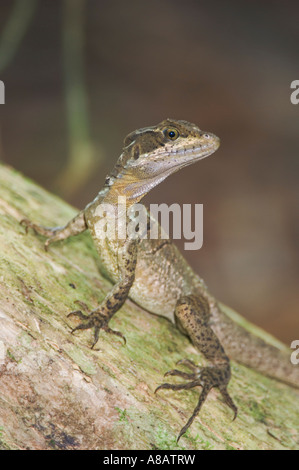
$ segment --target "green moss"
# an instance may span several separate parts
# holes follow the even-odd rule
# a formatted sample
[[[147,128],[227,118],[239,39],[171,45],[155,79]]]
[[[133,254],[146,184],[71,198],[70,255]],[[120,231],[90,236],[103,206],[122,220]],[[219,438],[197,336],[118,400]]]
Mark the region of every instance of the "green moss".
[[[157,430],[154,435],[155,449],[160,450],[173,450],[177,449],[184,450],[186,449],[177,443],[177,439],[173,434],[169,434],[169,433],[165,427],[166,426],[158,425]]]
[[[215,447],[209,441],[202,438],[201,438],[199,434],[198,434],[194,437],[193,438],[190,434],[190,431],[188,430],[185,436],[190,441],[194,448],[200,448],[203,450],[211,450]]]
[[[122,422],[128,423],[127,412],[127,410],[123,410],[118,407],[114,407],[117,412],[118,412],[119,416],[119,421]]]
[[[22,362],[22,359],[17,360],[13,354],[8,348],[6,352],[7,355],[13,362],[20,363]],[[1,432],[1,428],[0,430]],[[0,436],[1,438],[1,434]]]
[[[34,303],[37,308],[44,314],[49,315],[53,315],[54,312],[53,311],[47,304],[39,300],[35,299]]]
[[[66,345],[64,349],[67,354],[78,366],[84,373],[90,376],[95,375],[97,371],[96,367],[92,359],[83,353],[82,349],[81,349],[73,344],[70,343]]]

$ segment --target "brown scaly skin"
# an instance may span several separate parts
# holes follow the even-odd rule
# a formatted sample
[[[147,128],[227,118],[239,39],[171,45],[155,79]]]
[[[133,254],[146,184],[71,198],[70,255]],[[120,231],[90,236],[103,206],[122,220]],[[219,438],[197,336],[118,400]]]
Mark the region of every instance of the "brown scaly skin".
[[[190,389],[199,385],[202,389],[198,403],[192,415],[179,434],[178,439],[184,434],[195,418],[212,388],[217,387],[222,395],[226,404],[233,410],[235,419],[238,411],[226,389],[231,375],[229,357],[298,388],[299,386],[299,371],[292,365],[288,356],[259,338],[253,336],[226,316],[208,291],[203,281],[192,270],[178,250],[169,240],[132,239],[122,240],[102,239],[97,234],[97,223],[102,219],[97,211],[101,203],[109,203],[115,208],[119,196],[127,196],[127,208],[141,200],[143,196],[172,173],[215,152],[219,146],[219,139],[213,134],[201,131],[198,127],[185,121],[177,121],[168,119],[157,125],[137,130],[126,137],[123,151],[110,175],[106,179],[104,187],[92,203],[91,203],[64,227],[46,228],[36,225],[26,219],[22,221],[27,231],[30,226],[37,233],[47,237],[46,248],[52,243],[78,234],[89,228],[99,254],[104,273],[114,283],[114,287],[97,309],[85,316],[80,310],[68,314],[78,316],[83,322],[71,331],[82,329],[94,328],[94,341],[92,348],[97,343],[100,329],[125,337],[121,333],[110,329],[108,325],[110,319],[124,303],[128,296],[138,304],[152,313],[164,316],[175,322],[182,333],[188,336],[194,345],[208,362],[208,366],[200,369],[188,359],[179,362],[192,371],[189,373],[174,369],[165,375],[177,375],[187,382],[177,385],[165,383],[159,386],[156,391],[165,388],[175,390]]]

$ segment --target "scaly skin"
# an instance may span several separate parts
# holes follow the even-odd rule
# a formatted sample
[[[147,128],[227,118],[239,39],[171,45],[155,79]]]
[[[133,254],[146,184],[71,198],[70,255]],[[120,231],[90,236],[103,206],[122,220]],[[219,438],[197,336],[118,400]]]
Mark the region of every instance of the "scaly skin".
[[[95,328],[93,348],[96,343],[101,329],[123,337],[122,333],[111,330],[108,325],[111,318],[129,297],[149,312],[163,316],[175,322],[182,333],[188,336],[199,352],[203,354],[208,362],[208,366],[200,369],[188,359],[179,362],[191,370],[191,374],[175,369],[170,371],[165,375],[177,375],[187,381],[178,385],[167,383],[160,385],[157,390],[165,388],[176,390],[188,389],[199,386],[202,388],[198,403],[192,415],[179,434],[178,439],[184,434],[195,418],[212,388],[217,387],[220,391],[225,402],[233,411],[236,418],[237,409],[227,390],[231,374],[229,357],[256,369],[265,374],[299,388],[299,371],[291,363],[289,357],[277,349],[251,334],[228,318],[221,310],[216,301],[208,291],[202,279],[194,273],[174,244],[161,238],[153,240],[140,237],[115,240],[107,234],[106,238],[100,237],[98,231],[98,225],[101,220],[101,214],[98,209],[102,203],[110,203],[114,217],[117,213],[116,205],[120,196],[126,196],[126,209],[141,200],[143,196],[172,173],[215,152],[219,146],[219,139],[213,134],[201,131],[198,127],[185,121],[178,121],[167,119],[158,125],[138,130],[128,135],[125,140],[123,151],[110,175],[106,179],[105,185],[93,202],[91,203],[64,227],[46,228],[36,225],[26,219],[22,221],[24,226],[33,228],[36,233],[48,237],[44,247],[48,248],[49,244],[78,234],[89,228],[100,257],[104,273],[114,283],[114,287],[97,309],[87,315],[78,310],[69,314],[78,316],[83,322],[72,330]]]

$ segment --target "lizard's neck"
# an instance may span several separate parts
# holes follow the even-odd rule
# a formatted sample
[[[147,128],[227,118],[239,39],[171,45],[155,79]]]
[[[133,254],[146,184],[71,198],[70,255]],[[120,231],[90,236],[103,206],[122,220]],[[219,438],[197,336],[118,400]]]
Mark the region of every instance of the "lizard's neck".
[[[91,204],[89,209],[93,212],[94,216],[100,214],[104,211],[106,221],[112,221],[107,227],[112,227],[113,234],[116,226],[115,222],[117,219],[117,230],[121,233],[126,233],[129,213],[130,208],[135,204],[137,204],[150,190],[155,185],[159,182],[152,182],[152,186],[146,182],[140,180],[139,182],[134,176],[124,172],[119,172],[115,177],[112,172],[106,179],[105,185]]]
[[[117,206],[120,197],[126,197],[126,206],[128,208],[137,203],[153,188],[166,178],[167,175],[163,175],[150,179],[142,179],[140,180],[130,173],[121,172],[116,176],[112,176],[107,177],[104,189],[102,191],[102,202]]]

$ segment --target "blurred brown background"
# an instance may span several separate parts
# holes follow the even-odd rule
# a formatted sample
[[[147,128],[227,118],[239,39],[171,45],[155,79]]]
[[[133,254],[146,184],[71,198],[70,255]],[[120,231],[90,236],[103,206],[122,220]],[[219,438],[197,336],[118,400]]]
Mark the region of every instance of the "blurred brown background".
[[[204,203],[204,247],[198,252],[187,251],[185,255],[218,298],[286,342],[299,338],[298,291],[298,193],[299,107],[290,103],[290,83],[299,77],[299,3],[294,1],[184,0],[127,0],[2,0],[0,7],[0,78],[6,85],[6,104],[0,107],[0,158],[80,208],[90,201],[102,186],[105,176],[120,153],[124,136],[136,128],[154,124],[167,117],[189,120],[221,137],[222,145],[215,155],[172,176],[146,198],[147,202]]]

